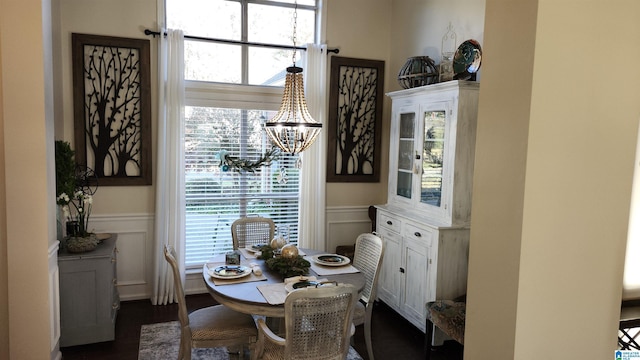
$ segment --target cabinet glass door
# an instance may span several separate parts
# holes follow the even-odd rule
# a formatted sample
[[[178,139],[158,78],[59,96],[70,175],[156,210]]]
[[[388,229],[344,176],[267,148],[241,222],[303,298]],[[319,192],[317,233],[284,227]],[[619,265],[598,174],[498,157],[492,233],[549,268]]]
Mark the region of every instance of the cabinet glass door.
[[[412,195],[413,156],[414,150],[414,138],[415,120],[416,114],[412,112],[408,113],[400,113],[399,139],[398,164],[396,194],[403,197],[410,199]]]
[[[442,198],[442,186],[444,153],[445,127],[446,112],[442,110],[424,112],[424,129],[422,161],[421,192],[420,202],[426,204],[440,207]]]

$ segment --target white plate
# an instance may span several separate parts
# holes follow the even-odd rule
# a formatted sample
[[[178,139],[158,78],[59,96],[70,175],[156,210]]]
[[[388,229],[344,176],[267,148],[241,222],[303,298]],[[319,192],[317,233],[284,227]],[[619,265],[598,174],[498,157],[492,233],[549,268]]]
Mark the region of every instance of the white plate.
[[[329,266],[342,266],[347,265],[351,262],[349,258],[341,255],[333,254],[319,254],[321,255],[316,255],[312,257],[313,261],[320,265]]]
[[[262,246],[266,246],[268,244],[256,244],[254,245],[253,245],[245,247],[246,250],[250,252],[255,253],[261,252],[261,248]]]
[[[247,276],[251,274],[251,269],[245,266],[231,265],[222,265],[212,269],[208,270],[209,275],[215,278],[220,279],[234,279],[241,278]]]

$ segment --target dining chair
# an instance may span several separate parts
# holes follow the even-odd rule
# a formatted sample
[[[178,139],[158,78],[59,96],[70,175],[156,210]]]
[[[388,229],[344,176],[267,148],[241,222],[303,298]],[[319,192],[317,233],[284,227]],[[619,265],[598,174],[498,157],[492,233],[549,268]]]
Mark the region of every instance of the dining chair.
[[[384,251],[384,246],[381,238],[373,233],[363,233],[357,237],[356,242],[353,262],[353,266],[365,275],[365,285],[363,289],[360,293],[360,297],[354,310],[353,322],[355,326],[363,325],[366,345],[368,354],[370,360],[374,359],[371,336],[371,320],[373,304],[376,299],[378,277]]]
[[[235,250],[257,244],[269,244],[275,235],[275,225],[272,219],[258,216],[256,217],[243,217],[236,220],[232,223],[231,228],[233,243],[233,247]]]
[[[330,286],[312,287],[295,290],[289,293],[285,300],[285,338],[278,336],[268,327],[263,319],[258,319],[258,342],[257,349],[258,359],[269,360],[281,359],[294,360],[303,359],[344,360],[349,352],[350,347],[349,340],[355,330],[352,321],[353,310],[357,297],[357,289],[350,283]]]
[[[166,259],[172,269],[179,310],[179,318],[181,329],[181,334],[178,360],[191,359],[191,348],[231,347],[248,345],[251,355],[251,359],[255,359],[256,354],[255,349],[257,337],[257,330],[255,322],[251,315],[240,313],[221,305],[210,306],[188,313],[185,297],[174,248],[170,246],[165,246],[164,253]]]

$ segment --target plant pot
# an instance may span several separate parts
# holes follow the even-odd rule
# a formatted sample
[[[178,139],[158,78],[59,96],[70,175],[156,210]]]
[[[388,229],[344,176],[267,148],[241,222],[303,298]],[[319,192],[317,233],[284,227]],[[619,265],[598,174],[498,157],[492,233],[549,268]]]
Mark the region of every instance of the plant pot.
[[[66,241],[66,248],[68,252],[73,253],[79,253],[88,252],[93,250],[99,245],[99,241],[95,234],[91,234],[85,237],[69,237]]]

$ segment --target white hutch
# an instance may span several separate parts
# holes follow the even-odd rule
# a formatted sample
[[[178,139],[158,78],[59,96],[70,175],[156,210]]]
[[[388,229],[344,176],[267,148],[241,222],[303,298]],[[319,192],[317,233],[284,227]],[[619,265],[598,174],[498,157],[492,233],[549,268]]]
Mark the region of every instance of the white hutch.
[[[425,332],[426,302],[438,299],[452,299],[466,293],[472,182],[474,159],[479,83],[455,80],[447,82],[393,92],[387,94],[392,100],[392,112],[390,142],[388,204],[377,206],[376,231],[384,241],[385,251],[378,284],[378,297],[421,330]]]

